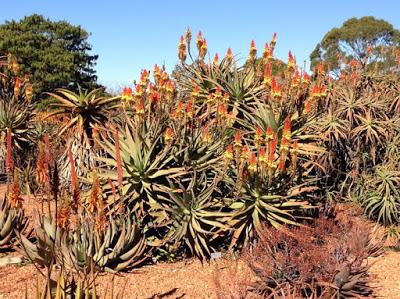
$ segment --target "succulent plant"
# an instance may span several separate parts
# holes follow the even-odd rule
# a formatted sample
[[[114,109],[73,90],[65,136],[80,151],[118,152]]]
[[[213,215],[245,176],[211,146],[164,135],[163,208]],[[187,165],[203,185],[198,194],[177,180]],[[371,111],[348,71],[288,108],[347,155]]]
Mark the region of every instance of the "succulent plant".
[[[40,225],[34,229],[38,240],[34,243],[25,238],[22,238],[22,247],[29,259],[36,263],[44,266],[48,266],[53,262],[69,267],[71,269],[85,269],[89,272],[93,266],[97,269],[109,271],[121,271],[130,269],[141,263],[147,258],[146,253],[146,242],[136,223],[127,217],[119,219],[110,219],[107,227],[101,230],[96,227],[95,223],[89,218],[82,217],[79,224],[74,228],[61,228],[52,220],[47,217],[43,216],[39,220]]]
[[[29,235],[27,228],[28,226],[28,219],[24,215],[24,210],[17,207],[11,207],[9,202],[5,196],[0,201],[0,249],[8,249],[14,245],[17,239],[18,235]]]
[[[64,237],[61,243],[61,249],[63,261],[71,267],[90,268],[92,263],[97,267],[106,271],[125,271],[133,268],[144,262],[148,258],[146,254],[146,241],[137,224],[128,217],[118,219],[110,219],[107,227],[100,231],[96,229],[94,224],[88,221],[82,222],[68,237]]]
[[[363,188],[359,189],[359,198],[362,205],[364,206],[366,214],[371,218],[388,226],[399,223],[400,221],[400,194],[399,190],[400,182],[400,172],[397,165],[385,163],[376,167],[374,172],[364,174],[363,181]]]
[[[60,168],[60,174],[65,183],[70,182],[71,178],[71,171],[70,160],[68,157],[68,150],[71,149],[73,158],[76,163],[76,171],[79,176],[85,177],[97,166],[95,156],[102,154],[96,151],[94,137],[93,135],[96,130],[105,126],[112,116],[116,114],[119,104],[120,97],[105,97],[103,88],[98,88],[89,92],[80,90],[78,94],[66,89],[59,89],[54,93],[48,93],[56,101],[50,105],[53,111],[48,112],[47,118],[62,117],[66,120],[59,128],[58,136],[63,136],[67,142],[64,153],[60,159],[61,163]]]
[[[190,255],[196,255],[202,260],[210,258],[213,251],[212,246],[214,240],[226,234],[230,228],[226,223],[229,213],[223,211],[223,206],[216,196],[218,193],[218,178],[210,181],[206,173],[199,173],[195,172],[193,177],[187,187],[178,181],[175,183],[170,182],[170,189],[166,195],[160,198],[159,202],[151,205],[150,213],[154,218],[154,226],[167,226],[167,232],[163,239],[152,243],[158,246],[168,243],[173,248],[188,247]]]

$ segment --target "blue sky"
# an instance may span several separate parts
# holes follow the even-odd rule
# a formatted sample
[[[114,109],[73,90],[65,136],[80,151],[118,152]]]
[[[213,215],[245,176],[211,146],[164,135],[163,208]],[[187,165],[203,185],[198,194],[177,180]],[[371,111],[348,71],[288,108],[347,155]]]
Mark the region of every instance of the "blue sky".
[[[250,41],[254,39],[260,54],[265,42],[269,40],[274,32],[279,33],[275,56],[286,60],[288,51],[292,50],[300,64],[305,60],[323,35],[333,27],[339,26],[348,18],[370,15],[387,20],[397,28],[400,28],[400,0],[385,0],[375,1],[369,0],[293,1],[245,1],[227,0],[215,1],[203,0],[199,1],[181,0],[158,1],[100,0],[15,0],[2,3],[1,7],[0,22],[11,19],[18,19],[33,13],[38,13],[55,20],[66,20],[73,24],[79,24],[91,33],[89,41],[93,47],[93,52],[100,55],[96,68],[99,82],[114,89],[131,83],[133,79],[138,78],[141,68],[152,69],[154,64],[165,64],[170,71],[177,61],[177,45],[180,37],[188,26],[192,28],[194,38],[200,29],[206,38],[212,57],[217,51],[222,57],[230,46],[234,53],[243,58],[247,57]]]

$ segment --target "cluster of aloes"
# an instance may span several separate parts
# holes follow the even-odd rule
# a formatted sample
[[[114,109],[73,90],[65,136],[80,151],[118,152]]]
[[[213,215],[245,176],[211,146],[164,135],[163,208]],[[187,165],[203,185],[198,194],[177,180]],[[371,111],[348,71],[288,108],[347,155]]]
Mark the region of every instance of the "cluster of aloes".
[[[368,52],[363,64],[355,60],[343,60],[338,57],[341,68],[339,76],[335,79],[328,81],[329,88],[328,95],[320,105],[325,108],[313,130],[323,136],[322,143],[327,152],[316,160],[325,170],[327,175],[320,173],[319,175],[326,178],[324,188],[336,193],[341,197],[349,197],[357,200],[364,206],[366,213],[369,217],[386,225],[390,225],[399,222],[397,207],[400,198],[395,190],[398,179],[398,150],[396,144],[399,137],[399,119],[397,114],[400,95],[400,87],[397,83],[399,74],[396,70],[382,72],[379,66],[380,62],[368,63],[371,53]],[[324,65],[318,68],[323,71]]]
[[[206,65],[200,52],[197,60],[190,65],[183,63],[174,73],[184,97],[192,99],[196,96],[199,111],[208,112],[209,123],[217,127],[226,146],[224,151],[225,169],[224,184],[231,187],[232,193],[226,197],[233,216],[228,221],[233,228],[231,247],[244,240],[249,241],[261,227],[262,223],[266,221],[275,226],[285,223],[296,224],[296,215],[301,215],[299,211],[310,207],[302,194],[316,188],[312,187],[305,188],[307,175],[315,165],[309,156],[320,154],[324,150],[316,144],[320,136],[307,133],[319,112],[318,108],[320,100],[327,95],[324,72],[312,78],[306,73],[298,70],[294,56],[289,52],[287,66],[273,58],[273,53],[276,43],[276,34],[270,43],[265,46],[262,58],[257,59],[257,51],[254,41],[251,42],[249,56],[245,65],[238,68],[229,49],[224,60],[218,63],[218,55],[211,64]],[[190,57],[190,42],[187,47],[183,47],[181,38],[179,49],[179,56],[184,56],[181,52],[188,47]]]
[[[265,50],[265,62],[238,68],[230,50],[220,65],[216,56],[212,65],[204,65],[206,42],[200,33],[195,41],[200,53],[195,64],[175,73],[175,82],[156,65],[154,69],[154,83],[150,82],[149,71],[143,71],[134,89],[125,87],[122,94],[124,117],[121,123],[106,131],[107,136],[98,140],[98,145],[106,152],[106,157],[99,157],[100,165],[99,174],[111,213],[127,208],[134,212],[144,225],[144,229],[155,246],[168,244],[174,247],[187,246],[190,252],[204,258],[210,255],[215,241],[220,235],[233,234],[231,246],[239,245],[243,240],[250,240],[265,221],[277,226],[281,223],[296,223],[297,211],[310,207],[305,200],[299,200],[301,193],[312,190],[302,176],[305,168],[312,168],[308,156],[322,150],[313,144],[317,136],[307,135],[305,131],[315,118],[315,112],[312,108],[325,93],[322,79],[313,82],[307,74],[300,74],[295,64],[294,57],[290,52],[288,66],[281,75],[273,75],[271,71],[275,62],[272,55],[276,40],[276,35]],[[191,36],[190,30],[178,45],[178,56],[184,62]],[[237,130],[234,144],[230,144],[233,130]],[[253,43],[250,55],[255,62],[256,58]],[[256,75],[261,64],[265,71],[260,76]],[[239,135],[241,131],[243,135],[243,141]]]

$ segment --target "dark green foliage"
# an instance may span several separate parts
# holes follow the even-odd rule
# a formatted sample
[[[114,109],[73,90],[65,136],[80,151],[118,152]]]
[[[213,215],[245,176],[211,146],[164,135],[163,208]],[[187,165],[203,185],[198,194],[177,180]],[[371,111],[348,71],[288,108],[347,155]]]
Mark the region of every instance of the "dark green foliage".
[[[360,18],[353,18],[346,20],[340,28],[333,28],[325,35],[320,43],[316,47],[310,56],[312,67],[322,61],[328,63],[333,71],[340,68],[337,58],[338,54],[343,58],[354,59],[365,65],[366,63],[367,50],[369,46],[372,51],[369,63],[382,58],[381,46],[388,47],[395,46],[399,47],[400,37],[400,32],[385,20],[377,19],[371,16],[367,16]]]
[[[89,34],[84,29],[79,26],[75,26],[65,21],[52,21],[40,15],[34,14],[19,21],[11,20],[0,26],[0,53],[11,54],[17,59],[21,66],[21,72],[30,74],[36,97],[40,95],[41,92],[54,90],[56,88],[70,88],[77,90],[78,85],[85,89],[90,89],[96,87],[96,77],[94,68],[98,56],[89,54],[92,48],[88,41]]]

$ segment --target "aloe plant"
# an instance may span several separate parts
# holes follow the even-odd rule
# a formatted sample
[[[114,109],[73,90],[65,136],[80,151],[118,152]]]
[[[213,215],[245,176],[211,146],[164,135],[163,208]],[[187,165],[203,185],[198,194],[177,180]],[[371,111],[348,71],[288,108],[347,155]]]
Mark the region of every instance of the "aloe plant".
[[[24,215],[23,209],[11,207],[6,197],[3,197],[0,201],[0,249],[9,249],[16,243],[18,235],[24,235],[29,236],[28,229],[28,219]]]
[[[202,172],[199,173],[195,172],[193,177],[187,187],[178,181],[176,183],[170,182],[170,189],[165,196],[161,197],[160,201],[151,205],[150,214],[155,218],[154,222],[156,226],[167,226],[167,232],[163,239],[152,243],[158,246],[169,243],[172,248],[179,248],[183,247],[189,249],[190,255],[196,255],[202,260],[210,258],[211,254],[214,250],[212,248],[213,241],[226,234],[230,227],[226,224],[226,219],[229,215],[224,209],[223,205],[216,195],[218,194],[218,179],[216,178],[210,181],[206,173]]]
[[[57,225],[55,221],[45,216],[40,217],[39,226],[35,228],[35,233],[38,239],[33,243],[23,236],[21,240],[22,247],[29,259],[40,265],[47,266],[54,262],[72,269],[82,269],[90,272],[93,265],[98,269],[108,271],[121,271],[130,269],[138,265],[147,259],[146,252],[146,244],[145,239],[136,223],[127,216],[120,219],[110,219],[105,229],[100,230],[88,216],[82,217],[79,224],[75,227],[71,229],[62,228]]]

